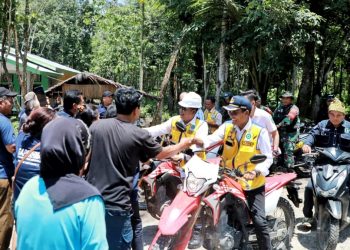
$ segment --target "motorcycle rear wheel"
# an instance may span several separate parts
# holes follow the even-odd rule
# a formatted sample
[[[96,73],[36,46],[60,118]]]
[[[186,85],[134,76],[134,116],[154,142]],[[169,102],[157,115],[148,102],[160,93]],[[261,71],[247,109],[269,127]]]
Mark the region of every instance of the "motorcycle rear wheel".
[[[272,238],[271,241],[272,249],[280,250],[281,249],[290,249],[290,246],[291,240],[293,236],[295,225],[295,215],[293,209],[290,204],[285,198],[281,197],[280,198],[277,207],[272,216],[276,219],[276,220],[273,226],[272,230],[278,230],[284,232],[281,236],[280,234],[277,238]]]
[[[339,224],[340,224],[339,220],[330,215],[329,211],[325,211],[322,215],[322,221],[323,223],[318,222],[316,238],[317,240],[317,246],[319,250],[335,250],[338,242],[339,234]]]

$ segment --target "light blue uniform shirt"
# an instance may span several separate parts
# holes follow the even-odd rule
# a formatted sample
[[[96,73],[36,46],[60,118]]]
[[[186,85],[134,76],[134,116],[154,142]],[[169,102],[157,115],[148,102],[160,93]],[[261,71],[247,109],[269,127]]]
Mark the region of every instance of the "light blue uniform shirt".
[[[79,249],[92,250],[101,250],[108,249],[108,244],[106,238],[105,213],[104,205],[101,197],[97,196],[90,197],[72,205],[65,207],[54,212],[53,207],[49,199],[43,179],[36,175],[25,184],[15,204],[15,213],[18,237],[17,240],[17,249],[22,250],[40,249],[43,250],[75,250]]]

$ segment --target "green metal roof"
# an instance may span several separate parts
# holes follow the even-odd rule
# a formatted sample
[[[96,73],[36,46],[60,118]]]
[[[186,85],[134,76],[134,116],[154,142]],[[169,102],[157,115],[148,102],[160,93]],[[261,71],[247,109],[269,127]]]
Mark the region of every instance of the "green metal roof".
[[[39,56],[28,53],[27,56],[27,71],[28,71],[34,74],[41,74],[54,76],[58,76],[63,75],[66,73],[77,74],[81,72],[79,71],[74,69],[60,64],[46,59]],[[6,55],[6,62],[12,65],[16,65],[16,62],[15,49],[11,48],[8,55]],[[19,66],[22,70],[22,61],[23,60],[19,59]]]

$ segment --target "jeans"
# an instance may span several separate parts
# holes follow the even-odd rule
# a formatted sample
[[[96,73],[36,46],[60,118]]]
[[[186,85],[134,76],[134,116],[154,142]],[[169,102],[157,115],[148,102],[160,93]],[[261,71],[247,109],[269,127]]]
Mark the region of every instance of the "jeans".
[[[313,196],[312,183],[310,178],[305,188],[304,195],[304,203],[303,212],[304,216],[308,218],[312,218],[313,216],[313,209],[314,203]]]
[[[122,211],[112,210],[106,209],[105,220],[106,218],[107,239],[109,246],[109,250],[127,250],[131,248],[131,244],[133,237],[133,232],[131,222],[131,213],[127,211]]]
[[[0,179],[0,250],[7,250],[10,243],[11,238],[12,234],[13,222],[14,221],[11,209],[11,205],[12,189],[11,189],[9,181],[6,179]]]
[[[248,191],[245,191],[247,201],[250,214],[252,218],[255,229],[256,234],[258,243],[261,250],[268,250],[272,249],[268,226],[267,223],[265,211],[265,185],[256,189]]]
[[[143,238],[142,223],[139,211],[138,196],[138,188],[139,172],[136,172],[138,173],[134,176],[133,185],[133,189],[131,195],[131,201],[132,209],[133,213],[131,217],[131,223],[133,231],[134,236],[132,242],[132,249],[135,250],[143,250]]]

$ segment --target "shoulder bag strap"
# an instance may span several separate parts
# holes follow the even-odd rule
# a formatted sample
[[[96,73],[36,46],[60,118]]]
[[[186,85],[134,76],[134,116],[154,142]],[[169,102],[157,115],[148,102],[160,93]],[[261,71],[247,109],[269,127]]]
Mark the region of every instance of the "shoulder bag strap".
[[[38,143],[31,148],[24,156],[17,165],[15,169],[15,170],[12,183],[12,189],[14,189],[15,182],[16,178],[16,176],[20,168],[25,160],[26,159],[27,159],[32,152],[40,146],[40,142]]]

